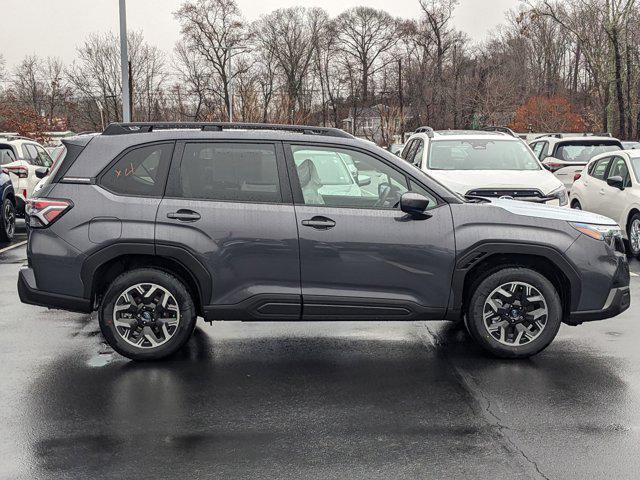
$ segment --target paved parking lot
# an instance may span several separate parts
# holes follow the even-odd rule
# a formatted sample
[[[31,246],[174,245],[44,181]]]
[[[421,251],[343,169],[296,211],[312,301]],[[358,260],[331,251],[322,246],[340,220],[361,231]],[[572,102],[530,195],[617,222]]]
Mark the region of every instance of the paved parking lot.
[[[95,318],[20,304],[15,288],[16,274],[26,255],[24,245],[7,250],[3,245],[0,249],[0,369],[2,381],[0,391],[0,478],[297,478],[557,478],[637,478],[640,467],[640,359],[639,278],[632,277],[633,307],[620,317],[575,328],[563,326],[556,341],[543,353],[528,361],[502,361],[488,358],[448,323],[239,323],[201,324],[186,348],[167,362],[134,364],[115,354],[102,343]],[[631,269],[640,272],[640,265],[635,261]]]

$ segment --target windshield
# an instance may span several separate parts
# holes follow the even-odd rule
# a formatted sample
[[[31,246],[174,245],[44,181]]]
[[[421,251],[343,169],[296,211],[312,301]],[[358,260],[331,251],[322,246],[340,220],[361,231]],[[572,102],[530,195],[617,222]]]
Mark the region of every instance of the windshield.
[[[466,139],[464,140],[440,140],[432,142],[429,150],[428,167],[433,170],[509,170],[513,171],[540,170],[540,165],[531,151],[521,141],[485,139]]]
[[[560,160],[583,163],[587,163],[596,155],[603,153],[620,150],[620,145],[616,142],[592,142],[587,144],[583,143],[579,144],[562,144],[557,147],[554,157]]]

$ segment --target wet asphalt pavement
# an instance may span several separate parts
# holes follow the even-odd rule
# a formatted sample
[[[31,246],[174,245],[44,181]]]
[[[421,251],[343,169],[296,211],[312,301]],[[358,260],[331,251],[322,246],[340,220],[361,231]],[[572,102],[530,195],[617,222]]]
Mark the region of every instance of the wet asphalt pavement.
[[[0,250],[0,479],[65,478],[260,478],[311,479],[435,478],[552,479],[587,478],[628,479],[640,477],[640,348],[640,277],[632,277],[632,308],[617,318],[576,327],[562,326],[557,340],[541,354],[527,361],[501,361],[486,356],[467,340],[465,334],[444,322],[386,323],[257,323],[219,322],[211,327],[202,322],[185,349],[169,360],[157,363],[133,363],[114,353],[102,342],[95,317],[21,305],[16,292],[17,271],[25,258],[24,245],[4,252]],[[631,269],[640,272],[640,264],[634,262]]]

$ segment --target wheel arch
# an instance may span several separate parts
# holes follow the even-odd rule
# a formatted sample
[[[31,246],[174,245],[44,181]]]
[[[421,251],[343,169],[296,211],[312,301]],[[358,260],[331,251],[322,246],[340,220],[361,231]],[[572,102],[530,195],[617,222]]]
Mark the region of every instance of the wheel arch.
[[[484,243],[474,246],[457,261],[452,284],[452,290],[447,317],[452,320],[459,320],[466,309],[475,285],[484,278],[493,273],[504,268],[517,267],[529,268],[543,275],[553,283],[561,298],[563,309],[564,318],[569,319],[569,313],[577,308],[581,293],[581,281],[576,269],[570,261],[560,252],[552,247],[544,245],[521,243]]]
[[[84,261],[81,272],[84,289],[84,297],[90,299],[94,306],[113,279],[125,271],[135,268],[149,267],[159,269],[175,276],[184,283],[191,294],[197,309],[198,315],[203,315],[204,308],[209,302],[211,296],[212,284],[211,277],[206,269],[190,252],[183,248],[174,246],[160,245],[155,246],[149,243],[114,244],[104,248],[92,254]]]
[[[626,236],[629,229],[631,219],[635,213],[640,213],[640,208],[638,205],[634,204],[627,213],[625,219],[626,217],[626,220],[624,225],[625,231],[624,233]]]

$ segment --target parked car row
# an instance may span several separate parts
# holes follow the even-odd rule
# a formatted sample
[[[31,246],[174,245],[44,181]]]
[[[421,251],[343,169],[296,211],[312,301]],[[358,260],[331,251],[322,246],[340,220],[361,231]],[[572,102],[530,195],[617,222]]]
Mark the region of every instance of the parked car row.
[[[27,204],[30,227],[28,262],[20,271],[17,290],[24,303],[82,312],[97,311],[100,328],[107,342],[118,352],[132,359],[159,359],[176,351],[189,339],[198,316],[211,320],[448,320],[464,323],[471,336],[486,350],[500,357],[521,358],[533,355],[550,345],[562,322],[571,325],[612,317],[630,307],[629,271],[619,228],[611,218],[559,206],[567,202],[565,187],[540,162],[521,140],[500,132],[436,132],[424,127],[411,136],[400,157],[339,130],[321,127],[214,123],[164,124],[111,124],[102,134],[64,139],[68,151],[42,188]],[[501,189],[528,202],[505,199]]]
[[[37,184],[46,177],[53,163],[52,158],[42,145],[28,138],[12,135],[0,136],[0,168],[4,174],[0,178],[0,190],[2,194],[2,207],[0,211],[0,242],[8,242],[13,238],[15,231],[15,218],[24,216],[26,200],[31,197]]]
[[[625,150],[623,151],[607,152],[596,156],[589,162],[577,176],[572,188],[570,198],[570,206],[575,209],[586,210],[604,215],[613,219],[622,227],[622,234],[627,241],[630,255],[638,257],[640,253],[640,150]]]
[[[550,172],[544,168],[528,146],[516,136],[502,131],[465,131],[453,130],[435,131],[429,127],[418,128],[409,139],[400,156],[452,190],[464,196],[496,198],[501,197],[559,206],[565,206],[568,202],[567,190],[563,183]]]

